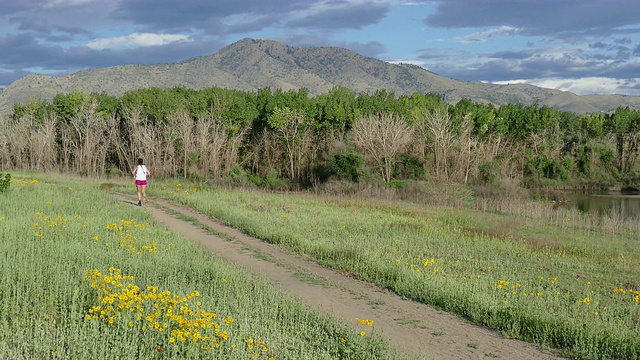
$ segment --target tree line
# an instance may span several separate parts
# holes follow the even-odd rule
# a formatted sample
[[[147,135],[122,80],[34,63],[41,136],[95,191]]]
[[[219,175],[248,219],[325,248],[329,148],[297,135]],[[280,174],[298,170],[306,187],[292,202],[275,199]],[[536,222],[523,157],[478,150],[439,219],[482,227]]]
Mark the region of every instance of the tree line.
[[[537,105],[510,104],[498,107],[464,99],[454,105],[444,102],[440,94],[414,94],[401,96],[382,90],[372,94],[360,94],[338,87],[322,95],[310,96],[305,89],[285,91],[265,88],[254,92],[215,88],[197,90],[176,87],[168,89],[152,88],[130,91],[119,97],[78,91],[56,95],[51,102],[35,98],[14,106],[12,114],[0,123],[0,170],[32,169],[101,177],[127,173],[139,156],[152,167],[156,176],[207,179],[232,178],[261,183],[283,182],[300,187],[311,186],[334,179],[354,181],[376,177],[384,181],[419,180],[471,184],[488,184],[504,178],[516,179],[529,186],[578,188],[637,187],[640,137],[640,112],[621,107],[610,113],[575,114]]]

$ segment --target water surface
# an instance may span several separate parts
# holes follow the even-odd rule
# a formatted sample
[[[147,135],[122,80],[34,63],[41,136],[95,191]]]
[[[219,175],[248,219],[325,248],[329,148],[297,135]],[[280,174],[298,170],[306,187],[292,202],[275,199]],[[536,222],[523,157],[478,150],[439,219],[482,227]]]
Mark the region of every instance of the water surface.
[[[571,206],[585,213],[589,213],[609,216],[613,218],[624,220],[629,220],[640,219],[640,193],[609,192],[607,193],[571,192],[567,194],[569,199],[568,206]]]

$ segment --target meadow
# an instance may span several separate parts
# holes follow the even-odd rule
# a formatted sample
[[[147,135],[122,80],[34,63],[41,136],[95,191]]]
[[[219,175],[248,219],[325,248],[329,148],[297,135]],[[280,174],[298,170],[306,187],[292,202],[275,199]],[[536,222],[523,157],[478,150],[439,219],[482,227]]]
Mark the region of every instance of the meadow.
[[[155,181],[149,191],[151,196],[169,199],[219,219],[254,236],[306,255],[325,265],[350,273],[359,278],[380,285],[408,298],[438,307],[500,332],[507,337],[522,339],[547,348],[560,349],[562,355],[577,359],[638,359],[640,355],[640,235],[637,222],[623,224],[614,219],[596,218],[570,210],[554,209],[548,204],[523,202],[509,205],[513,212],[481,211],[470,208],[439,206],[347,196],[334,197],[295,193],[267,193],[256,190],[242,190],[173,181]],[[128,184],[118,190],[134,194]]]
[[[14,173],[8,190],[0,193],[0,252],[3,260],[0,264],[0,358],[7,359],[292,359],[378,359],[399,358],[376,335],[373,321],[366,321],[359,331],[304,306],[272,286],[266,280],[224,263],[210,253],[161,226],[144,209],[116,200],[103,186],[101,181],[64,179],[31,172]]]

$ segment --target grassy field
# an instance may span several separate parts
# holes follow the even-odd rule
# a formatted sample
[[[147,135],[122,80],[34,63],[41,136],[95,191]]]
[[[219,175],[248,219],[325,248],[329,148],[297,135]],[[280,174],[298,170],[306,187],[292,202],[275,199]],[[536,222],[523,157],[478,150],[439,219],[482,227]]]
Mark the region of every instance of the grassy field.
[[[546,347],[562,349],[565,355],[578,359],[638,359],[640,355],[640,237],[637,224],[616,224],[610,219],[598,219],[563,210],[540,212],[537,205],[527,214],[528,204],[521,204],[518,215],[458,208],[434,207],[401,202],[389,202],[360,198],[332,198],[301,194],[270,194],[258,191],[228,190],[175,181],[153,182],[149,190],[150,196],[166,198],[193,208],[217,218],[254,236],[308,255],[323,264],[352,273],[359,278],[381,285],[409,298],[439,307],[501,332],[508,337],[523,339]],[[128,184],[119,191],[132,193],[134,187]]]
[[[100,182],[53,178],[35,173],[15,173],[8,191],[0,193],[0,250],[3,260],[0,264],[0,358],[7,359],[280,359],[379,359],[398,358],[374,334],[374,329],[367,327],[360,332],[306,308],[262,279],[223,263],[204,250],[162,227],[140,208],[116,201]]]

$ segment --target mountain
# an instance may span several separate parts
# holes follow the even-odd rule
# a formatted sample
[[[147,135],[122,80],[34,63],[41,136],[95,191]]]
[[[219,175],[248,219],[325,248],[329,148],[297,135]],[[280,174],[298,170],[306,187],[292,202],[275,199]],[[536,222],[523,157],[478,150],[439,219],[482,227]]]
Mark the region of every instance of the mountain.
[[[513,103],[546,105],[560,110],[578,113],[601,112],[611,112],[621,105],[640,110],[640,97],[613,95],[601,95],[579,96],[573,93],[522,84],[502,85],[478,82],[466,82],[440,76],[415,65],[405,64],[393,64],[360,55],[346,49],[334,47],[312,47],[296,48],[273,41],[246,38],[230,45],[209,56],[202,56],[175,63],[151,65],[127,65],[85,70],[59,77],[36,74],[29,75],[14,82],[0,92],[0,115],[10,114],[14,104],[24,102],[34,97],[49,101],[58,93],[69,93],[75,90],[120,96],[130,90],[153,87],[165,88],[179,86],[196,89],[215,87],[252,91],[267,87],[286,90],[306,88],[312,96],[324,93],[337,86],[345,87],[357,93],[371,93],[383,88],[398,95],[418,93],[437,93],[445,95],[446,101],[454,104],[463,98],[482,103],[491,103],[498,106]]]

